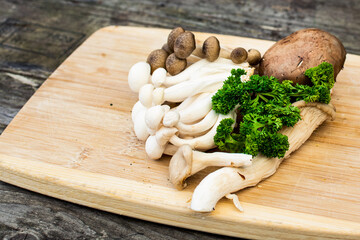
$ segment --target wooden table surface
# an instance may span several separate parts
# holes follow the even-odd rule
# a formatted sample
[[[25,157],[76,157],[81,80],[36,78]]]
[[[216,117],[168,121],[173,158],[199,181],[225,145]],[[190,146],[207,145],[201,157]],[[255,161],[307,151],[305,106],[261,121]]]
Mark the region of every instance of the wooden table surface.
[[[348,53],[360,54],[360,2],[356,0],[341,1],[333,0],[293,0],[283,1],[279,0],[229,1],[173,1],[91,0],[68,0],[38,1],[24,0],[11,1],[0,0],[0,132],[2,132],[25,103],[54,70],[92,33],[98,29],[110,25],[124,25],[169,28],[182,25],[187,30],[219,33],[271,40],[278,40],[294,31],[309,27],[316,27],[330,32],[338,37],[343,43]],[[0,239],[147,239],[232,239],[227,237],[162,225],[100,211],[51,198],[0,182]]]

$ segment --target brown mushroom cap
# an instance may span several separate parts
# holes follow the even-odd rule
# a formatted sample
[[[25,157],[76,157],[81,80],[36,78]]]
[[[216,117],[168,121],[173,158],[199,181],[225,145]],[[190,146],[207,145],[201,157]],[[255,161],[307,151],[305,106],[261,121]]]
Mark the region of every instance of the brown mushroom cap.
[[[170,75],[175,75],[179,73],[185,69],[187,64],[187,63],[186,59],[180,59],[176,57],[175,53],[171,53],[166,60],[166,69]]]
[[[173,53],[173,51],[169,49],[169,47],[167,43],[165,43],[162,47],[161,49],[165,50],[169,55],[172,53]]]
[[[250,65],[256,65],[260,62],[261,58],[261,54],[258,50],[254,49],[249,49],[248,52],[248,56],[247,60]]]
[[[174,50],[174,45],[175,41],[180,34],[185,32],[185,30],[181,27],[177,27],[173,29],[168,36],[167,44],[170,51],[173,52]]]
[[[165,65],[168,54],[165,50],[161,49],[156,49],[150,53],[147,59],[147,63],[149,63],[151,67],[151,73],[157,69],[158,68],[165,68]]]
[[[238,64],[243,63],[248,58],[248,54],[246,50],[243,48],[239,47],[234,49],[233,50],[230,55],[231,60],[235,63]]]
[[[220,52],[220,45],[219,41],[216,37],[212,36],[208,38],[207,38],[203,44],[202,51],[205,56],[206,59],[211,62],[215,61],[219,56]]]
[[[176,56],[177,57],[181,59],[185,59],[189,56],[191,55],[191,54],[194,50],[196,46],[195,41],[195,37],[193,33],[189,32],[184,32],[179,35],[175,41],[174,48],[174,52]]]

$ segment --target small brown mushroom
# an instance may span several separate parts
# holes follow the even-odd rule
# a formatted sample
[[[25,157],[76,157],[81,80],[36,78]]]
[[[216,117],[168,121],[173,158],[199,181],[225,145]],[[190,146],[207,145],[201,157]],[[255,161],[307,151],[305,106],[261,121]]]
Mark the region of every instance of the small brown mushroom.
[[[245,62],[248,57],[248,53],[247,52],[244,48],[239,47],[234,49],[233,50],[230,55],[231,60],[235,63],[238,64]]]
[[[168,54],[165,50],[161,49],[156,49],[150,53],[147,59],[147,63],[149,63],[151,67],[151,73],[152,73],[158,68],[165,68],[165,65]]]
[[[195,37],[193,33],[189,32],[183,32],[185,33],[181,33],[176,39],[174,45],[174,52],[177,58],[184,59],[191,55],[191,54],[194,50],[196,46],[195,43]]]
[[[230,59],[235,63],[237,64],[241,63],[245,61],[247,57],[247,53],[245,49],[241,48],[237,48],[235,49],[231,52],[226,49],[221,48],[220,45],[219,41],[216,37],[212,36],[205,40],[202,46],[202,48],[198,47],[194,50],[192,54],[201,58],[206,58],[208,61],[213,62],[219,57]]]
[[[219,56],[220,54],[220,45],[219,41],[216,37],[212,36],[211,36],[204,41],[202,48],[202,52],[207,60],[211,62],[215,61]]]
[[[170,75],[175,75],[179,73],[185,69],[187,64],[187,63],[186,59],[180,59],[176,57],[175,53],[171,53],[166,60],[166,69]]]
[[[174,52],[172,50],[171,51],[167,43],[165,43],[162,47],[162,49],[166,51],[169,55]]]
[[[261,55],[259,51],[255,49],[249,49],[248,51],[248,55],[247,62],[251,65],[256,65],[260,62],[261,58]]]
[[[181,27],[177,27],[172,30],[168,36],[167,43],[169,49],[172,53],[174,50],[174,45],[175,41],[180,34],[185,32],[185,30]]]

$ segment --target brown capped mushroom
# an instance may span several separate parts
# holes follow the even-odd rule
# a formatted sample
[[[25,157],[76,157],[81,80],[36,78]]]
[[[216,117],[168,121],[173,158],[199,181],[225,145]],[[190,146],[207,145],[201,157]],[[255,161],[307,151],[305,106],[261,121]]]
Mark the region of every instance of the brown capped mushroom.
[[[233,50],[230,55],[231,60],[235,63],[238,64],[245,62],[248,57],[248,53],[247,52],[244,48],[239,47],[234,49]]]
[[[249,49],[248,51],[248,55],[247,62],[251,65],[256,65],[260,62],[261,58],[261,54],[258,50],[254,49]]]
[[[211,36],[204,41],[202,48],[202,52],[207,60],[211,62],[215,61],[219,56],[220,54],[220,45],[219,41],[216,37],[212,36]]]
[[[161,49],[157,49],[157,50],[152,51],[149,55],[147,59],[147,63],[149,63],[151,67],[151,73],[152,73],[158,68],[165,68],[165,65],[168,54],[165,50]]]
[[[174,45],[175,41],[180,34],[185,32],[185,30],[181,27],[177,27],[173,29],[168,36],[167,43],[169,49],[172,53],[174,50]]]
[[[162,49],[166,51],[169,55],[174,52],[172,50],[171,51],[167,43],[165,43],[162,47]]]
[[[237,48],[235,49],[231,52],[226,49],[221,48],[220,45],[219,41],[216,37],[212,36],[205,40],[202,46],[202,48],[198,47],[194,50],[192,54],[201,58],[206,58],[208,61],[213,62],[219,57],[230,59],[235,63],[237,64],[241,63],[245,61],[247,57],[247,53],[245,49],[241,48]]]
[[[196,46],[195,43],[195,37],[193,33],[189,32],[183,32],[185,33],[181,33],[176,39],[174,45],[174,52],[177,58],[184,59],[191,55],[191,54],[194,50]]]
[[[178,74],[186,68],[187,63],[186,59],[180,59],[176,57],[175,53],[171,53],[166,60],[166,70],[167,70],[169,74],[174,75]]]

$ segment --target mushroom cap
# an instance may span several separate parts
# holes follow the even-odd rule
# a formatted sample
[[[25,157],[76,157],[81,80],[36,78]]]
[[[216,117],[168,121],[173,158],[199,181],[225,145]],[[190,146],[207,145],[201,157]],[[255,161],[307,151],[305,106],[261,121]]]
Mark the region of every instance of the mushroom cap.
[[[154,87],[152,84],[145,84],[139,91],[139,100],[144,107],[149,108],[152,106],[152,102]]]
[[[177,58],[184,59],[191,55],[191,54],[194,50],[196,48],[195,37],[193,33],[189,32],[186,32],[182,33],[176,38],[174,46],[174,52]]]
[[[156,131],[159,127],[162,121],[163,117],[165,113],[165,109],[160,105],[155,105],[157,106],[153,106],[147,109],[145,116],[145,120],[147,127]]]
[[[160,145],[157,141],[155,136],[153,135],[148,137],[145,143],[145,150],[149,158],[156,160],[157,159],[161,158],[165,149],[165,145]]]
[[[151,68],[149,64],[145,62],[138,62],[131,67],[129,71],[128,78],[128,82],[129,86],[132,91],[137,93],[143,85],[147,84],[149,81]]]
[[[170,49],[167,43],[165,43],[162,47],[161,49],[165,50],[169,55],[174,52],[173,51],[173,50]]]
[[[254,49],[249,49],[248,52],[248,56],[247,60],[250,65],[256,65],[260,62],[261,58],[261,54],[258,50]]]
[[[186,183],[184,183],[185,179],[189,176],[191,175],[192,157],[192,148],[188,145],[181,145],[176,152],[172,157],[170,161],[169,168],[170,180],[173,185],[179,190],[181,190],[186,187]]]
[[[179,122],[180,118],[180,116],[178,112],[176,111],[169,111],[166,113],[165,114],[163,118],[163,125],[167,127],[173,127]]]
[[[149,63],[151,67],[151,73],[152,73],[158,68],[165,68],[165,63],[168,56],[168,54],[165,50],[161,49],[156,49],[150,53],[147,59],[147,63]]]
[[[175,41],[180,34],[186,31],[181,27],[177,27],[173,29],[168,36],[167,42],[168,50],[169,48],[170,52],[173,52],[174,50],[174,45]]]
[[[164,83],[166,79],[166,75],[167,73],[166,69],[162,68],[157,68],[159,69],[156,69],[153,73],[151,77],[151,80],[153,84],[155,87],[159,87]]]
[[[170,54],[166,61],[166,68],[169,74],[171,75],[175,75],[179,73],[185,69],[187,64],[187,63],[186,59],[180,59],[176,57],[175,53],[171,53],[173,54]]]
[[[248,57],[248,53],[247,52],[244,48],[239,47],[234,49],[233,50],[230,55],[231,60],[235,63],[238,64],[245,62]]]
[[[206,59],[211,62],[215,61],[219,56],[220,52],[220,45],[219,41],[216,37],[212,36],[208,38],[207,38],[203,44],[202,51],[205,56]]]

